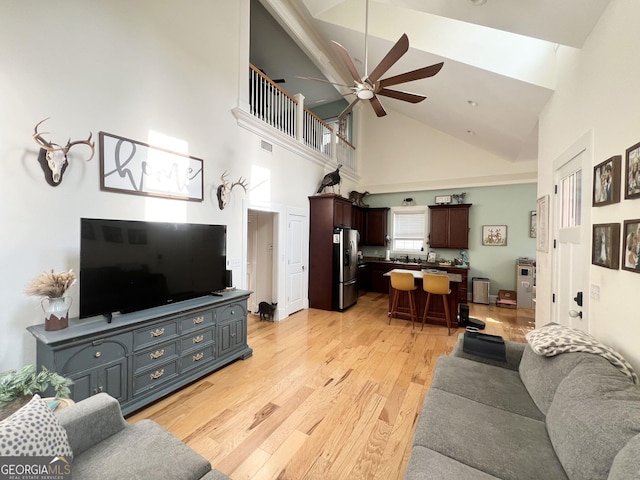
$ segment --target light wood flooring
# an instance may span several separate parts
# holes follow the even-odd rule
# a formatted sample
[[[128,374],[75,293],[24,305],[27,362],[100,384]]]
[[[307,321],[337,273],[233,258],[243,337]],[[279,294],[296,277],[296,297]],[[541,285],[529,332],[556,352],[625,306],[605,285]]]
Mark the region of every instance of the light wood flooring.
[[[260,322],[258,315],[249,315],[248,342],[254,353],[250,359],[237,361],[140,411],[128,418],[131,423],[147,418],[155,420],[210,461],[212,465],[234,479],[401,479],[404,475],[416,421],[431,380],[436,358],[451,351],[462,328],[448,337],[446,327],[428,325],[412,330],[410,321],[394,319],[388,324],[388,296],[368,292],[359,298],[357,305],[343,313],[310,309],[299,312],[280,322]],[[470,304],[470,315],[487,322],[486,333],[501,335],[506,339],[524,342],[524,334],[534,327],[534,311]]]

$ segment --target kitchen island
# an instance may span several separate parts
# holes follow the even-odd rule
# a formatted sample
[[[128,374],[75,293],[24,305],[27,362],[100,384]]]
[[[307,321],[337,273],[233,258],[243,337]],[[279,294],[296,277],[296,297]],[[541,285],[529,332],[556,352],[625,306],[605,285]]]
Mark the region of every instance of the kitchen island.
[[[451,292],[448,296],[448,306],[451,317],[451,328],[458,328],[457,316],[459,301],[458,302],[459,295],[458,288],[463,281],[463,276],[459,273],[450,273],[445,270],[429,269],[416,270],[412,269],[397,268],[383,274],[386,277],[390,277],[391,272],[404,272],[413,274],[417,288],[415,292],[415,300],[417,317],[416,322],[421,323],[423,318],[424,310],[426,304],[427,294],[423,289],[423,274],[428,273],[440,274],[449,276],[449,283]],[[426,323],[446,326],[446,322],[444,308],[442,302],[439,298],[432,298],[428,309]],[[405,295],[400,295],[397,310],[397,318],[411,320],[409,310],[408,297]],[[390,315],[394,291],[389,281],[389,306],[388,315]]]

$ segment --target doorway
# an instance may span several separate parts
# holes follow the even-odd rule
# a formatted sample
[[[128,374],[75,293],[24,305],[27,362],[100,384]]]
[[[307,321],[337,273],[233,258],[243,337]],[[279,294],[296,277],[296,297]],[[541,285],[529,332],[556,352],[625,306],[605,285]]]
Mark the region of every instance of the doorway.
[[[277,251],[279,214],[274,212],[249,209],[247,216],[247,265],[246,272],[247,289],[252,292],[248,301],[248,307],[251,312],[257,313],[259,302],[278,303],[278,268],[274,251]]]
[[[553,260],[555,276],[554,283],[555,306],[552,313],[553,322],[588,332],[589,323],[588,314],[588,300],[590,229],[590,217],[591,191],[590,187],[591,149],[591,138],[590,133],[580,140],[554,162],[554,183],[556,187],[554,225],[553,237],[557,243],[554,252]]]

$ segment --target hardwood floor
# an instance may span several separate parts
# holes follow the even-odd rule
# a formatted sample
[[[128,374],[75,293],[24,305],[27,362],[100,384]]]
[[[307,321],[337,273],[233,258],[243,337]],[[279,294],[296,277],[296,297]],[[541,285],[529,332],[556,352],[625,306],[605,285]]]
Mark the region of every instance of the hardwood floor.
[[[359,298],[357,305],[343,313],[310,309],[299,312],[280,322],[260,322],[258,315],[249,315],[248,336],[254,357],[236,362],[128,417],[131,424],[146,418],[153,419],[211,461],[212,465],[234,479],[402,479],[408,459],[415,423],[431,381],[434,365],[438,357],[451,351],[462,328],[448,336],[446,327],[426,325],[413,331],[409,321],[394,319],[388,324],[388,295],[368,293]],[[502,335],[505,339],[523,341],[525,333],[534,327],[534,311],[470,304],[470,316],[486,321],[486,333]]]

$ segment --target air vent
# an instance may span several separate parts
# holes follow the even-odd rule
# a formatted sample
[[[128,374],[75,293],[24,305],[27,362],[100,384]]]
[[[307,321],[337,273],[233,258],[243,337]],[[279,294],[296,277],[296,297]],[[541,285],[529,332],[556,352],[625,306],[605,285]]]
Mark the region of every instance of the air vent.
[[[272,144],[269,143],[263,140],[261,142],[261,148],[269,152],[272,152],[273,148]]]

